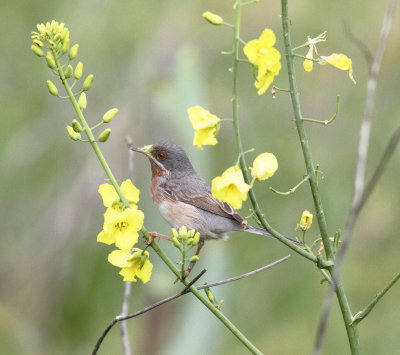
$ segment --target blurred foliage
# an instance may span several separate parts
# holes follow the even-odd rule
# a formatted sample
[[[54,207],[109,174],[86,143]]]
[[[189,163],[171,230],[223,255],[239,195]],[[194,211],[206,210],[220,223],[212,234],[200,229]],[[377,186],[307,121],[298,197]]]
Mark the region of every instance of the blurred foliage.
[[[37,23],[54,19],[65,22],[70,29],[72,42],[80,43],[80,59],[96,78],[88,97],[87,117],[95,122],[109,107],[119,107],[120,115],[113,123],[113,133],[103,150],[120,182],[128,176],[125,135],[129,134],[137,146],[167,139],[184,146],[200,174],[209,181],[237,159],[230,124],[224,124],[219,137],[220,144],[200,152],[191,145],[192,132],[185,110],[191,105],[200,104],[221,117],[230,117],[230,57],[219,52],[230,49],[232,35],[230,29],[208,25],[201,17],[202,11],[209,10],[219,14],[228,22],[233,18],[232,1],[117,1],[97,0],[58,2],[21,0],[0,2],[2,63],[0,70],[1,123],[0,160],[2,168],[0,191],[2,214],[0,312],[0,354],[77,354],[89,352],[106,324],[120,311],[123,285],[117,271],[105,260],[110,248],[95,242],[96,233],[101,229],[103,207],[96,188],[104,181],[104,174],[89,146],[71,142],[64,128],[74,116],[70,104],[49,96],[44,82],[50,74],[43,61],[39,61],[30,50],[30,33]],[[324,174],[321,187],[330,233],[343,228],[351,197],[356,148],[367,75],[364,58],[344,34],[343,21],[347,21],[355,34],[374,51],[386,5],[384,1],[347,2],[318,2],[307,0],[289,4],[294,44],[303,44],[307,35],[315,36],[327,29],[328,41],[319,46],[320,53],[344,52],[352,58],[357,85],[353,85],[345,73],[332,68],[316,66],[312,73],[305,73],[299,60],[297,72],[304,112],[309,118],[326,119],[334,112],[336,95],[341,94],[340,112],[335,122],[327,127],[310,124],[308,130],[314,157]],[[295,254],[286,263],[266,272],[215,289],[216,298],[225,300],[222,310],[257,346],[269,354],[307,354],[312,347],[326,285],[319,285],[320,275],[312,265]],[[279,92],[275,100],[268,94],[257,97],[249,65],[242,65],[240,71],[240,114],[245,149],[256,148],[255,155],[264,151],[274,152],[280,164],[277,174],[266,182],[257,184],[256,189],[268,220],[283,233],[295,235],[294,229],[303,209],[314,210],[306,183],[289,197],[274,195],[267,186],[286,191],[301,179],[305,171],[288,95]],[[343,272],[353,312],[363,307],[399,270],[399,154],[397,150],[387,171],[360,217]],[[134,353],[147,354],[243,354],[243,347],[223,326],[192,297],[187,296],[128,322]],[[271,239],[236,233],[226,242],[208,242],[198,266],[210,269],[202,280],[211,282],[257,268],[289,253],[283,245]],[[368,169],[369,178],[390,136],[399,123],[398,75],[400,20],[397,12],[379,78]],[[359,328],[363,354],[395,354],[400,346],[398,331],[400,287],[396,284]],[[279,1],[263,1],[244,9],[243,38],[249,40],[257,37],[266,26],[278,33],[277,48],[282,51]],[[180,289],[167,269],[154,255],[154,277],[148,285],[134,284],[130,310],[137,310]],[[148,188],[150,170],[143,156],[135,159],[135,183],[142,191],[140,207],[145,211],[147,228],[168,234],[169,229],[151,203]],[[349,351],[339,309],[335,304],[330,320],[324,354],[343,354]],[[106,339],[100,354],[122,353],[119,331],[116,327]],[[288,87],[284,69],[276,81],[277,86]],[[176,250],[162,242],[170,256],[177,260]],[[248,202],[240,212],[248,214]],[[318,234],[315,225],[308,234]]]

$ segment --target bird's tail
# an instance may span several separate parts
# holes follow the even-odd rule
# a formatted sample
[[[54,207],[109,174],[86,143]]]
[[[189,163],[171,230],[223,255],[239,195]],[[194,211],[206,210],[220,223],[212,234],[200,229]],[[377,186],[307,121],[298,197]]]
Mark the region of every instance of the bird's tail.
[[[266,231],[266,230],[248,225],[246,229],[246,231],[251,233],[276,238],[271,234]],[[283,237],[288,240],[294,244],[299,245],[303,245],[302,243],[289,237],[285,236]]]

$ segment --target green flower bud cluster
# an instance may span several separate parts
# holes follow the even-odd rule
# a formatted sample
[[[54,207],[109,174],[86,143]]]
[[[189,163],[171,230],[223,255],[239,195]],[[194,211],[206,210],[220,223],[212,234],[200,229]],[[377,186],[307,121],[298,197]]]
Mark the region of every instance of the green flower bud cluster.
[[[183,227],[180,227],[178,232],[175,228],[170,229],[172,230],[172,241],[175,247],[179,249],[182,246],[193,246],[197,245],[200,239],[200,233],[199,233],[194,230],[190,230],[188,231],[186,226],[181,226]]]
[[[37,25],[37,31],[32,31],[32,44],[31,48],[34,54],[45,59],[47,65],[61,80],[67,91],[70,100],[78,104],[80,110],[83,111],[87,108],[87,92],[91,89],[94,78],[93,74],[84,75],[84,65],[80,60],[74,66],[71,62],[77,58],[79,49],[79,45],[75,44],[70,47],[69,30],[64,24],[53,20],[53,21]],[[81,119],[74,119],[70,125],[66,127],[68,135],[74,140],[81,140],[81,132],[84,130],[81,125],[87,126]],[[112,108],[104,114],[101,121],[90,130],[112,121],[118,112],[118,108]],[[60,97],[57,86],[51,80],[47,80],[46,83],[49,93],[54,96]],[[111,128],[106,128],[97,137],[97,142],[105,142],[109,139],[111,132]],[[82,88],[80,92],[76,93],[72,92],[74,85],[82,79]],[[74,80],[73,84],[69,85],[68,79]],[[66,63],[61,61],[66,58]]]

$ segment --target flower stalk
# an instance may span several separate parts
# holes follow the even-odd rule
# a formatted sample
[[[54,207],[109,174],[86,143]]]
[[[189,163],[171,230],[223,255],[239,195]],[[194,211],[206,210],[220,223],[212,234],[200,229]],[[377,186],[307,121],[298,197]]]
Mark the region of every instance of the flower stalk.
[[[281,0],[283,34],[286,56],[288,75],[289,77],[290,91],[295,119],[297,129],[309,178],[309,182],[317,215],[317,219],[327,259],[332,262],[334,261],[334,253],[329,239],[326,221],[312,158],[307,136],[305,130],[302,115],[298,89],[294,72],[294,59],[289,28],[289,24],[287,0]],[[359,354],[359,343],[356,326],[351,324],[352,316],[349,303],[342,283],[339,277],[334,281],[336,288],[336,293],[347,332],[350,348],[353,355]],[[327,270],[332,271],[332,266]]]

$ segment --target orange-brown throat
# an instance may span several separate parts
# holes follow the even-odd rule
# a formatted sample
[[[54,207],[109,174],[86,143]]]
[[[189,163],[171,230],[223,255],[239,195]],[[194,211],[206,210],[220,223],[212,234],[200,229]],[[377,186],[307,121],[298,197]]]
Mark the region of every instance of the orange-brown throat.
[[[152,174],[152,178],[158,177],[163,175],[167,173],[167,171],[162,169],[151,159],[150,160]]]

